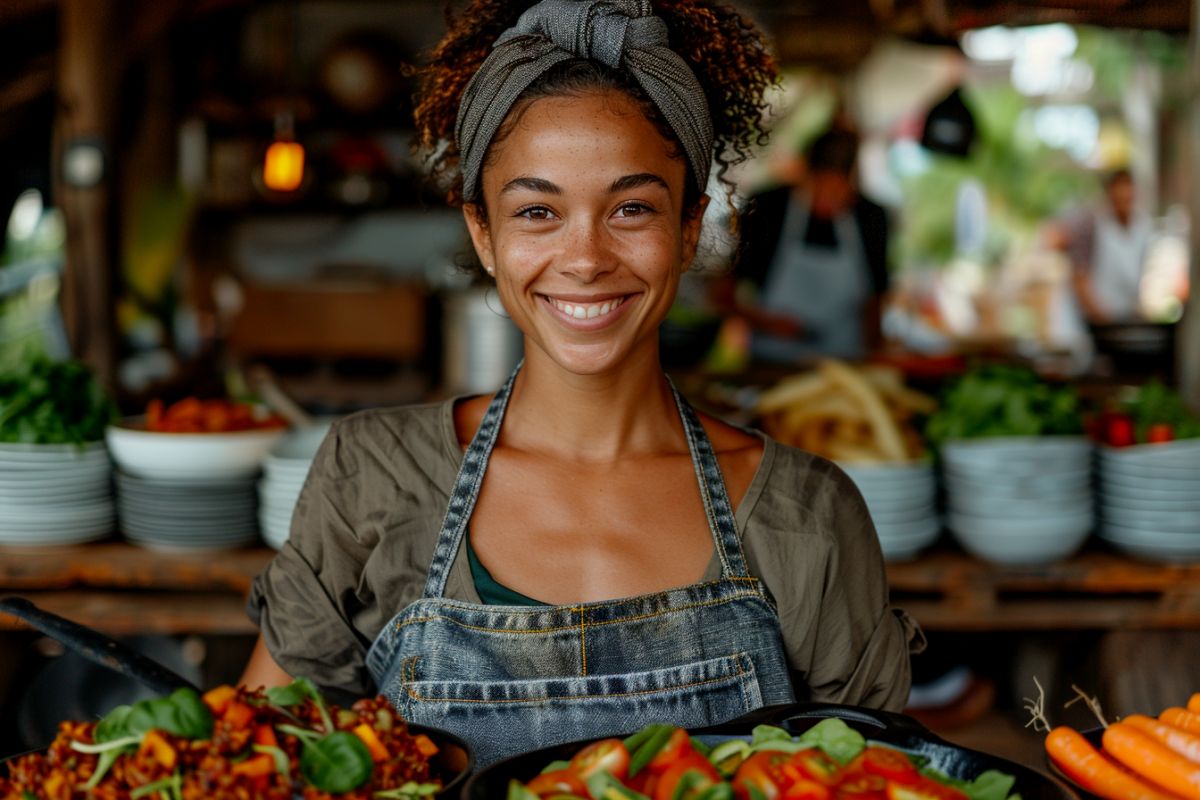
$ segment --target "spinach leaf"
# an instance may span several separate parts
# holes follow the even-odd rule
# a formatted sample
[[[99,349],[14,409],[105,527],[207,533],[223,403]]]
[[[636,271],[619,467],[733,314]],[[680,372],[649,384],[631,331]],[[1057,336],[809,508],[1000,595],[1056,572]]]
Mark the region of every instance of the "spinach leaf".
[[[792,735],[784,729],[776,726],[764,725],[757,725],[752,732],[752,745],[759,745],[769,741],[792,741]]]
[[[116,406],[101,385],[95,381],[84,364],[74,361],[55,362],[43,357],[37,357],[0,374],[0,442],[47,444],[83,444],[104,439],[105,428],[117,418]]]
[[[924,769],[922,774],[938,782],[960,790],[971,800],[1011,800],[1009,795],[1016,781],[1015,777],[996,770],[988,770],[978,776],[972,781],[965,781],[952,778],[932,769]]]
[[[195,690],[183,688],[175,691],[169,697],[137,702],[129,712],[125,723],[132,734],[143,734],[154,728],[164,730],[174,735],[191,739],[205,739],[211,736],[213,728],[213,718],[211,712]]]
[[[801,742],[814,745],[836,761],[846,765],[859,755],[866,748],[866,742],[863,736],[839,719],[830,718],[821,721],[799,737]]]
[[[266,691],[268,701],[274,706],[285,709],[291,706],[301,705],[307,698],[313,700],[321,715],[326,731],[334,731],[334,726],[330,717],[323,697],[315,685],[309,679],[301,677],[294,680],[291,684],[281,687],[274,687]]]
[[[93,734],[93,738],[96,743],[105,743],[129,736],[128,718],[132,709],[127,705],[121,705],[112,709],[97,725]]]
[[[352,791],[368,781],[373,769],[373,760],[365,744],[355,735],[342,731],[337,731],[314,741],[305,742],[301,754],[300,765],[303,776],[309,783],[320,791],[336,794]]]

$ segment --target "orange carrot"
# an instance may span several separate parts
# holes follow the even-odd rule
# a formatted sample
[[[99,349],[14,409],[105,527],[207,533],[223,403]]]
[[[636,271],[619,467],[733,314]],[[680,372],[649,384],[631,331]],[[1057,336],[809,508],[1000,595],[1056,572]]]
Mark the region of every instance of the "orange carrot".
[[[269,776],[275,772],[275,762],[272,756],[264,753],[253,756],[232,766],[231,770],[233,774],[240,775],[250,778],[255,778]]]
[[[270,724],[261,724],[256,727],[253,737],[255,744],[262,746],[278,747],[279,743],[273,728]]]
[[[373,760],[377,762],[387,761],[390,756],[388,751],[369,724],[364,723],[357,726],[353,729],[353,733],[365,744]]]
[[[215,714],[219,715],[223,714],[230,702],[236,697],[237,691],[233,686],[227,685],[221,685],[210,690],[205,693],[202,698],[204,702]]]
[[[1187,710],[1193,713],[1200,713],[1200,691],[1192,695],[1189,700],[1187,706]]]
[[[254,718],[254,709],[244,703],[237,701],[232,701],[227,706],[221,718],[227,722],[234,728],[246,728]]]
[[[1151,737],[1134,727],[1120,722],[1107,727],[1103,735],[1103,748],[1119,762],[1136,773],[1169,791],[1189,800],[1200,800],[1200,766],[1167,748]]]
[[[1109,761],[1078,732],[1066,726],[1059,726],[1046,735],[1045,746],[1048,754],[1058,768],[1086,790],[1108,800],[1177,800],[1170,795],[1145,783]]]
[[[168,770],[173,770],[177,760],[177,753],[170,743],[166,740],[158,730],[152,729],[146,733],[138,751],[143,754],[149,753],[164,767]]]
[[[1123,723],[1131,725],[1154,738],[1169,749],[1200,765],[1200,736],[1179,729],[1143,715],[1132,715],[1122,720]]]
[[[1158,716],[1160,721],[1177,728],[1193,733],[1200,734],[1200,713],[1193,713],[1181,708],[1172,707],[1165,710]]]

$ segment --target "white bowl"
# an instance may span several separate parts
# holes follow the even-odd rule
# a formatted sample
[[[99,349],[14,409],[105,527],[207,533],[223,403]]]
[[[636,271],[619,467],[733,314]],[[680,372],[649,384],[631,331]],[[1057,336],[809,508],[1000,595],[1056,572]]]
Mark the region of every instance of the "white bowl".
[[[223,433],[168,433],[152,432],[127,425],[115,425],[108,428],[106,440],[113,459],[121,470],[135,476],[154,478],[207,480],[252,477],[258,472],[266,455],[285,433],[283,429],[252,430]]]
[[[946,521],[955,539],[965,550],[983,560],[1006,565],[1034,565],[1051,563],[1068,557],[1076,552],[1089,536],[1093,526],[1091,520],[1081,516],[1039,526],[1031,526],[1019,531],[1013,528],[992,529],[988,523],[950,513]]]
[[[980,465],[1001,464],[1016,460],[1020,461],[1058,459],[1069,461],[1090,457],[1093,447],[1089,439],[1081,436],[1047,436],[1043,437],[998,437],[952,440],[942,444],[941,455],[944,460],[964,464],[971,463]]]
[[[1200,464],[1200,439],[1184,439],[1165,443],[1136,445],[1121,448],[1102,446],[1097,449],[1101,459],[1113,461],[1189,465]]]

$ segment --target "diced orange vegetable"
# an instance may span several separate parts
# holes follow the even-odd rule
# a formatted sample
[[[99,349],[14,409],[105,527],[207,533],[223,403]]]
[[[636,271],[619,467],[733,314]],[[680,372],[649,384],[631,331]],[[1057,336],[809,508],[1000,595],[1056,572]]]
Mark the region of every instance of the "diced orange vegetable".
[[[42,789],[46,797],[53,798],[58,794],[63,785],[64,779],[62,773],[58,771],[53,771],[46,778],[42,785]]]
[[[386,761],[390,756],[387,749],[380,740],[375,732],[369,724],[364,723],[357,726],[353,729],[353,733],[365,744],[374,761],[379,762]]]
[[[158,730],[153,729],[145,734],[139,749],[141,754],[150,754],[160,764],[168,770],[173,770],[177,761],[177,754],[175,749],[163,736]]]
[[[221,715],[224,713],[229,704],[237,696],[237,691],[235,687],[228,685],[222,685],[210,690],[204,694],[202,698],[204,702],[214,714]]]
[[[253,708],[246,704],[236,700],[230,702],[221,718],[235,728],[245,728],[251,723],[254,717],[254,712]]]
[[[250,778],[266,777],[275,773],[275,762],[273,757],[266,753],[262,753],[233,765],[231,770],[234,774]]]
[[[263,724],[256,727],[254,735],[254,743],[263,746],[278,747],[279,745],[277,737],[272,726],[268,724]]]
[[[431,757],[439,752],[438,746],[427,736],[422,734],[414,737],[414,741],[417,749],[420,754],[427,758]]]

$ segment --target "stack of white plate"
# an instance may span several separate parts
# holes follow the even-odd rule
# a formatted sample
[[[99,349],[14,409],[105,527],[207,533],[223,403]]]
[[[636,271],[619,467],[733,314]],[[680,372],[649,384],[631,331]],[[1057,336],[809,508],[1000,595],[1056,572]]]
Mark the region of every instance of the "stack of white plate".
[[[982,559],[1003,564],[1045,564],[1070,556],[1083,544],[1095,525],[1091,479],[1091,443],[1083,437],[1052,436],[995,438],[949,442],[942,448],[943,472],[947,504],[947,525],[965,550]]]
[[[117,471],[116,480],[121,530],[130,542],[152,549],[174,551],[218,550],[245,546],[257,542],[255,477],[232,479],[210,479],[148,478],[131,475]]]
[[[111,464],[104,444],[97,442],[81,448],[71,445],[0,444],[0,545],[29,546],[74,544],[104,538],[114,530],[114,509],[111,485]]]
[[[1133,555],[1155,560],[1184,561],[1200,559],[1200,440],[1183,440],[1164,444],[1141,445],[1123,448],[1102,448],[1097,455],[1099,528],[1100,538]]]
[[[259,522],[264,541],[273,548],[280,549],[288,539],[292,515],[302,487],[314,457],[329,428],[329,422],[315,426],[292,431],[274,447],[263,463],[263,476],[259,484]]]
[[[871,465],[841,464],[842,469],[854,480],[866,502],[871,514],[885,559],[890,560],[903,560],[913,558],[922,550],[935,542],[942,529],[936,506],[936,483],[934,469],[929,461],[907,464],[893,464]]]

